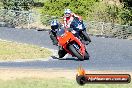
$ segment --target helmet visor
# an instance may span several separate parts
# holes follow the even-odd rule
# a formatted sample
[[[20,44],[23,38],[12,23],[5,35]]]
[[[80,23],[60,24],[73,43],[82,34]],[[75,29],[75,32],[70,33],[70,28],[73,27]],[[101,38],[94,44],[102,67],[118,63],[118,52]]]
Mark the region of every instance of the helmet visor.
[[[55,26],[51,26],[51,29],[56,30],[54,29],[58,29],[58,25],[53,25]]]
[[[65,13],[66,18],[67,17],[70,17],[72,15],[69,13]]]

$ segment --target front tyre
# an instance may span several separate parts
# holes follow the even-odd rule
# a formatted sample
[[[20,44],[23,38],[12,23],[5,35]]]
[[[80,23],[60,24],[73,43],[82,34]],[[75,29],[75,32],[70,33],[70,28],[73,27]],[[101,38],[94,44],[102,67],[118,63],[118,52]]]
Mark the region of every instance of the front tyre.
[[[85,60],[84,59],[83,57],[79,52],[73,45],[69,45],[69,49],[73,54],[74,55],[81,61]]]

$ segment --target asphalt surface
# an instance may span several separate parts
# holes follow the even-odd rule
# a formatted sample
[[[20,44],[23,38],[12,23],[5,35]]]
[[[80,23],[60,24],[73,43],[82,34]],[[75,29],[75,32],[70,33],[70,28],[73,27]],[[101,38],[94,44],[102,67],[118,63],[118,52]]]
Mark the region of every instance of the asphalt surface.
[[[84,68],[90,70],[121,70],[125,71],[127,70],[132,71],[132,42],[131,40],[127,40],[111,38],[103,38],[91,37],[92,41],[92,43],[87,46],[87,49],[90,55],[90,60],[81,61],[77,61],[76,58],[69,56],[68,57],[63,59],[64,60],[59,60],[53,56],[50,57],[48,61],[44,61],[38,60],[38,61],[12,62],[0,62],[0,67],[5,68],[9,67],[26,68],[45,69],[45,68],[64,69],[77,69],[77,67],[81,65]],[[12,41],[16,41],[22,43],[34,44],[39,46],[57,50],[57,47],[52,45],[51,41],[49,37],[48,32],[44,31],[29,30],[17,29],[0,27],[0,39],[8,40]]]

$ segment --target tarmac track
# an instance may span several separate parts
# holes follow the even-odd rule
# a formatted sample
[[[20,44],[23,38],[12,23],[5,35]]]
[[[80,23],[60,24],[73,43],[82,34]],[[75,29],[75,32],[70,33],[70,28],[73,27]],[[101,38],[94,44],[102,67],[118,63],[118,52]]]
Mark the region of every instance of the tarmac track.
[[[131,40],[127,40],[111,38],[107,38],[91,37],[92,41],[92,43],[87,46],[87,49],[90,55],[90,60],[81,61],[77,61],[76,58],[69,56],[68,57],[61,60],[56,59],[56,57],[52,56],[50,57],[48,61],[44,61],[38,60],[32,61],[16,62],[18,61],[12,62],[0,62],[0,68],[23,68],[44,69],[48,68],[59,69],[77,69],[78,66],[82,65],[83,67],[84,68],[90,70],[116,70],[131,71],[132,69],[132,42]],[[32,44],[52,49],[57,50],[57,47],[52,45],[52,44],[47,31],[26,30],[22,29],[8,28],[4,27],[0,27],[0,39],[8,40],[10,41],[14,41],[22,43]]]

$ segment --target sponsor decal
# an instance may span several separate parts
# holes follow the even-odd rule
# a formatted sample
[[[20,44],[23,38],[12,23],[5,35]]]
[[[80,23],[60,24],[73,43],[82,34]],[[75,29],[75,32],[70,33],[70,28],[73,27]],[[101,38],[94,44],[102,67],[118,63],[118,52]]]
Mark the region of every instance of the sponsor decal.
[[[100,84],[106,83],[113,84],[126,83],[130,83],[131,81],[131,76],[128,74],[86,74],[85,70],[83,68],[79,67],[78,70],[78,74],[76,76],[76,80],[79,85],[83,85],[87,83],[88,84],[92,83],[93,84],[101,83]]]

